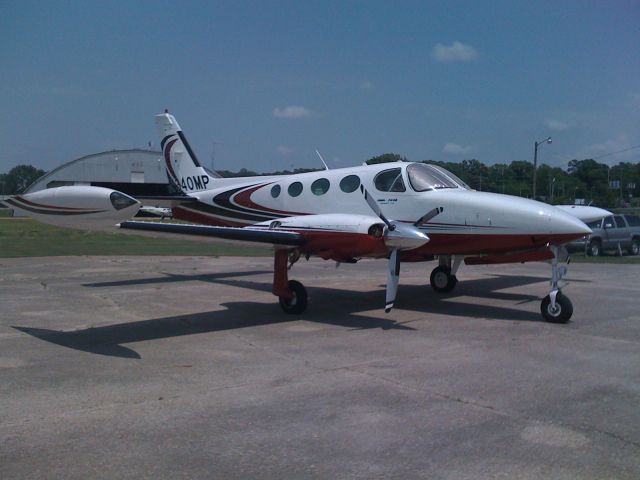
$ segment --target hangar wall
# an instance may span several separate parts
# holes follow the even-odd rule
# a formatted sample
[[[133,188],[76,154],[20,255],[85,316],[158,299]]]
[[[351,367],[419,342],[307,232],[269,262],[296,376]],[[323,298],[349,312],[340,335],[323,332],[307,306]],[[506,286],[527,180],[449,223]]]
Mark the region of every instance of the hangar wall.
[[[177,193],[170,185],[162,159],[162,154],[158,151],[138,149],[114,150],[89,155],[76,159],[64,164],[41,177],[28,187],[25,193],[30,193],[49,188],[71,185],[90,185],[111,188],[133,196],[148,196],[169,195]]]

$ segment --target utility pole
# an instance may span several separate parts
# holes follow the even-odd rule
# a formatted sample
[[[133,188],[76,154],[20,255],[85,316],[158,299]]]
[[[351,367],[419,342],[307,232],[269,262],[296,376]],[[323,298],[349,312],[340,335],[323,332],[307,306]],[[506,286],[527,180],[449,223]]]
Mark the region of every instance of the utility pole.
[[[542,144],[546,143],[551,144],[552,140],[550,136],[546,140],[539,141],[534,142],[534,151],[533,174],[533,180],[532,197],[535,201],[536,195],[537,170],[537,155],[538,147]]]

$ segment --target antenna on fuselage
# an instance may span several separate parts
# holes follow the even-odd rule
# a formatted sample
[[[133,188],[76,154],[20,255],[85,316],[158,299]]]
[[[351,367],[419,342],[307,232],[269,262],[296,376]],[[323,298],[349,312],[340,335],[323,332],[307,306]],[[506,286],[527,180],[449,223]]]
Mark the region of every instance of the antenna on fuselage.
[[[330,170],[319,151],[316,149],[315,151],[325,168],[326,170]]]

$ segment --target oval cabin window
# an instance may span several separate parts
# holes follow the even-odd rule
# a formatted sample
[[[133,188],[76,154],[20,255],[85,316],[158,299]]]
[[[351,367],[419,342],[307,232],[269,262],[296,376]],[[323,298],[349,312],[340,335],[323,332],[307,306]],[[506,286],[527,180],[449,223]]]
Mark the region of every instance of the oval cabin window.
[[[295,197],[299,196],[302,192],[303,188],[303,186],[301,182],[295,182],[288,186],[288,192],[290,196]]]
[[[360,178],[356,175],[349,175],[345,177],[340,181],[340,189],[346,193],[350,193],[356,190],[360,185]]]
[[[329,190],[330,184],[329,180],[325,178],[321,178],[314,181],[311,186],[311,191],[316,195],[323,195]]]

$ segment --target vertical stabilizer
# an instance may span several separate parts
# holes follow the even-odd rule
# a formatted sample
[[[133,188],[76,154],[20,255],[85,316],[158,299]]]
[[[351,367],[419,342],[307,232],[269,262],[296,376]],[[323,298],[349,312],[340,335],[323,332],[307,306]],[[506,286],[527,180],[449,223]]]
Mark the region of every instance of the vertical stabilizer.
[[[166,112],[155,116],[156,125],[161,139],[161,147],[169,179],[185,193],[191,193],[205,190],[209,188],[212,178],[202,166],[191,148],[174,116]]]

